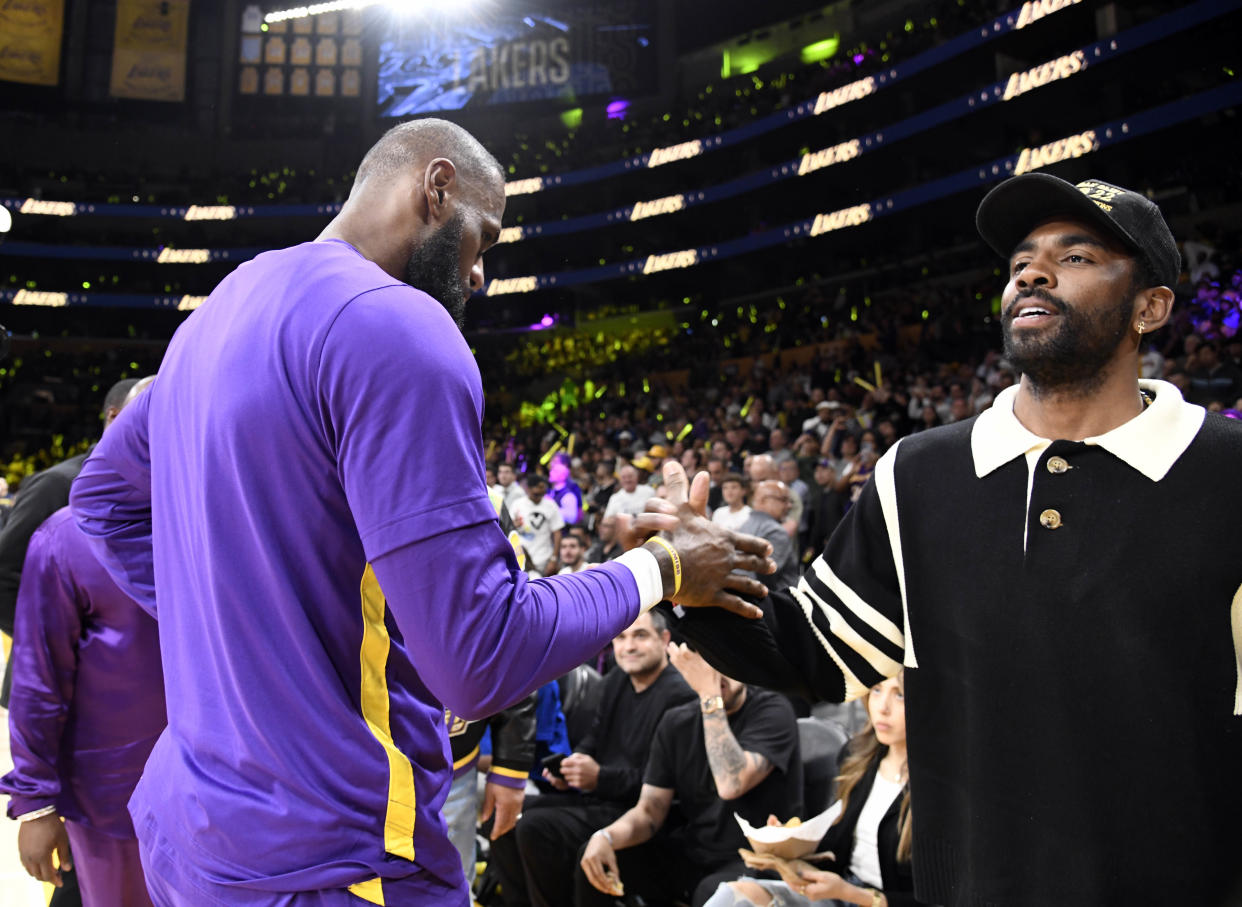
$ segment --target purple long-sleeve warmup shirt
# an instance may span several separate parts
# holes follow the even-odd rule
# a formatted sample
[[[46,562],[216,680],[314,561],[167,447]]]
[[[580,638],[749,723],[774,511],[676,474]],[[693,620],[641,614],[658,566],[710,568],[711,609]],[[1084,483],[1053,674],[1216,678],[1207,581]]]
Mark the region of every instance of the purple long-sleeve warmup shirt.
[[[131,803],[137,834],[159,864],[233,890],[239,904],[248,890],[287,891],[345,888],[375,903],[408,903],[467,903],[460,859],[445,833],[441,812],[451,771],[443,708],[470,719],[493,714],[583,660],[636,618],[641,604],[639,574],[624,564],[528,583],[499,527],[485,484],[481,432],[483,397],[478,369],[462,336],[439,302],[392,278],[346,243],[327,240],[262,255],[232,273],[176,333],[153,387],[124,410],[85,465],[71,495],[75,515],[119,580],[158,616],[170,720]]]
[[[9,717],[13,769],[0,780],[0,791],[9,795],[8,815],[12,817],[53,805],[61,815],[116,837],[133,837],[133,827],[126,806],[150,752],[166,722],[156,622],[115,584],[94,556],[91,546],[66,507],[47,519],[30,539],[18,594],[13,655],[15,659]]]

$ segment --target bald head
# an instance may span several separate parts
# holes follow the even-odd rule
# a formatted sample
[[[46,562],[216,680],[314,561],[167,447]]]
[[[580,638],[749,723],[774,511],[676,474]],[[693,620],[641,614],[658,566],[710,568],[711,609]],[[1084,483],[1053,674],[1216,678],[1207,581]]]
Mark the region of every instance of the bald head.
[[[791,502],[790,492],[786,484],[778,480],[765,480],[756,485],[752,507],[757,510],[767,513],[779,521],[783,521],[790,508]]]
[[[482,254],[498,240],[505,205],[504,176],[500,165],[473,136],[455,124],[437,118],[406,122],[388,131],[364,157],[346,205],[318,239],[342,239],[394,278],[417,288],[441,303],[461,328],[464,322],[466,300],[485,285]]]
[[[462,179],[485,185],[498,179],[503,187],[504,180],[503,169],[497,160],[465,129],[446,120],[431,118],[404,122],[388,130],[364,157],[358,168],[351,196],[371,182],[382,183],[399,173],[423,169],[435,158],[445,158],[453,163]]]
[[[769,454],[760,454],[748,458],[744,463],[752,483],[763,481],[777,477],[777,471],[774,459]]]

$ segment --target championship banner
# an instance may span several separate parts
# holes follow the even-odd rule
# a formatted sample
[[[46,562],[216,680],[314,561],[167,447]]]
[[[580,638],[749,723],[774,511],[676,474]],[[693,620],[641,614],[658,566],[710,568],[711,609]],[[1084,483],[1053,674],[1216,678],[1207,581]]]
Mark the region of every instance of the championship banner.
[[[58,84],[63,25],[64,0],[0,0],[0,80],[50,86]]]
[[[117,0],[117,12],[110,91],[112,97],[175,102],[185,100],[186,49],[190,0]]]

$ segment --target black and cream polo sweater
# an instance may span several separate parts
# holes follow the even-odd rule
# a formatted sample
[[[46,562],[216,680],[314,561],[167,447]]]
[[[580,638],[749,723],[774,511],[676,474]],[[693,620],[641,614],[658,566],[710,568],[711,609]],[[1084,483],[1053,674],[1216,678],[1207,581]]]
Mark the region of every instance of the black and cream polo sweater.
[[[948,905],[1127,905],[1169,902],[1223,904],[1242,897],[1242,448],[1242,425],[1186,403],[1176,388],[1164,382],[1141,382],[1155,401],[1137,417],[1105,435],[1078,442],[1037,438],[1013,416],[1014,387],[978,418],[905,438],[882,458],[860,499],[797,587],[765,601],[765,621],[751,623],[714,609],[691,610],[678,627],[717,666],[742,681],[806,690],[824,699],[853,698],[905,666],[916,893],[923,902]]]

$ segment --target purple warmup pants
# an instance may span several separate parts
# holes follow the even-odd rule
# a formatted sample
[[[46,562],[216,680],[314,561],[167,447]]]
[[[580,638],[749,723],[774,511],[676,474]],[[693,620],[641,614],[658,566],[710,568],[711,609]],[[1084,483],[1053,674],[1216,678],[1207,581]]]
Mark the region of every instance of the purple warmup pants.
[[[147,891],[136,838],[116,838],[98,831],[90,826],[74,821],[65,821],[66,829],[70,843],[73,865],[77,874],[83,907],[152,907]]]
[[[139,844],[151,899],[138,902],[143,905],[153,902],[160,907],[368,907],[369,902],[345,889],[334,889],[298,892],[272,892],[215,884],[199,876],[179,861],[167,848],[167,844],[157,839]],[[383,886],[383,903],[405,907],[470,907],[464,888],[459,892],[443,888],[429,894],[428,885],[417,876],[405,879],[384,881]]]

